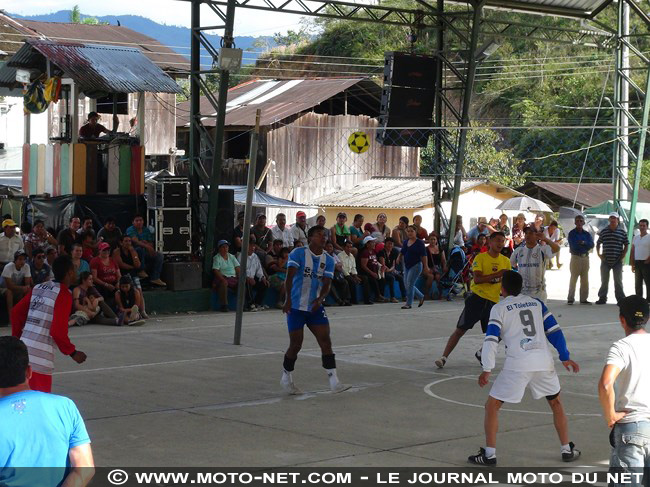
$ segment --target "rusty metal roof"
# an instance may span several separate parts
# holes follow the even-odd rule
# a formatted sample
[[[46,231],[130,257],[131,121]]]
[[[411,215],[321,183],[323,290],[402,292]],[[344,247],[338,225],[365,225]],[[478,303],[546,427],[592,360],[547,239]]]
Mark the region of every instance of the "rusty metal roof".
[[[378,110],[381,96],[381,88],[371,80],[360,78],[327,78],[321,79],[273,80],[258,80],[244,83],[229,90],[225,126],[254,126],[257,108],[262,110],[261,126],[267,126],[296,114],[309,110],[323,102],[355,86],[352,96],[366,95],[375,98]],[[210,115],[202,120],[206,126],[215,126],[215,110],[206,97],[201,97],[200,111],[202,115]],[[190,104],[189,100],[177,104],[177,127],[189,126]]]
[[[576,204],[587,207],[592,207],[600,204],[605,201],[612,199],[613,193],[612,183],[580,183],[531,181],[519,189],[519,191],[542,200],[553,207],[565,206],[573,203],[575,198]],[[650,191],[640,188],[638,195],[638,202],[650,203]]]
[[[118,46],[66,43],[29,39],[15,54],[0,71],[0,83],[6,80],[8,68],[29,68],[44,72],[46,59],[63,71],[64,75],[73,79],[79,86],[81,91],[87,94],[96,92],[113,93],[151,92],[160,93],[182,93],[176,82],[148,59],[138,49]]]

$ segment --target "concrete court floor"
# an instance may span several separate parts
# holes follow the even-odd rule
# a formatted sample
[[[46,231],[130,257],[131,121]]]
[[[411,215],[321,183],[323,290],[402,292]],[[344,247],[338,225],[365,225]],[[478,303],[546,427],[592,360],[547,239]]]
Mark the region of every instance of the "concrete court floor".
[[[308,335],[296,366],[295,381],[305,394],[293,397],[282,396],[279,384],[283,353],[288,342],[284,316],[277,310],[245,314],[242,346],[232,346],[234,314],[213,313],[156,317],[140,328],[117,328],[94,326],[72,329],[70,334],[77,347],[88,354],[88,361],[81,366],[58,354],[53,392],[71,397],[79,406],[91,435],[96,462],[101,466],[220,466],[224,467],[323,466],[354,466],[427,467],[465,465],[466,457],[483,445],[483,406],[489,390],[479,388],[475,380],[480,370],[473,353],[483,343],[479,327],[466,335],[442,372],[432,362],[440,354],[460,312],[463,300],[449,302],[426,302],[422,308],[403,311],[398,304],[328,308],[340,378],[354,388],[335,396],[327,392],[327,381],[314,338]],[[573,358],[583,367],[579,375],[571,375],[557,363],[573,441],[584,451],[580,465],[600,465],[608,459],[607,430],[599,413],[596,385],[609,344],[622,336],[615,305],[583,306],[550,300],[549,305],[562,323]],[[522,404],[507,406],[502,413],[498,452],[500,466],[560,467],[559,445],[545,401],[535,401],[527,394]],[[567,282],[568,270],[550,272],[558,282]],[[503,349],[499,350],[499,363],[503,364]]]

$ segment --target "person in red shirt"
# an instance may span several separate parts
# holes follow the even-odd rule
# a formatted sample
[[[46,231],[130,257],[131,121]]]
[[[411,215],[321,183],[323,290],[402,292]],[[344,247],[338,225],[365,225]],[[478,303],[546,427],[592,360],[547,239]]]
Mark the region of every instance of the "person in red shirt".
[[[59,256],[53,263],[54,281],[47,281],[37,285],[12,309],[10,317],[13,336],[22,340],[28,348],[30,365],[33,372],[29,381],[30,389],[47,393],[51,392],[52,382],[54,346],[80,364],[86,360],[86,354],[76,349],[68,337],[68,320],[72,307],[72,297],[69,287],[76,279],[74,266],[69,256]]]
[[[83,138],[95,138],[99,137],[103,133],[110,133],[110,130],[98,123],[100,117],[98,113],[93,111],[89,113],[87,119],[87,123],[82,126],[79,131],[79,136]]]
[[[91,260],[90,266],[95,286],[104,297],[106,299],[112,301],[115,293],[118,288],[118,284],[121,274],[119,267],[115,261],[110,257],[110,244],[103,242],[98,245],[99,255]]]

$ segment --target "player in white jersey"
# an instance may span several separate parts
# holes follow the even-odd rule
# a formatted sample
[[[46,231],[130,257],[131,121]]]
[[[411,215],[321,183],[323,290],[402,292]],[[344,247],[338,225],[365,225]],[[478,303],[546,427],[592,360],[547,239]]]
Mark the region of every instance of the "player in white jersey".
[[[533,297],[546,301],[545,275],[546,263],[550,261],[555,253],[559,252],[560,248],[558,244],[545,237],[543,233],[537,233],[533,226],[529,226],[524,229],[525,235],[525,242],[514,250],[510,258],[512,267],[518,270],[523,279],[523,285],[522,292],[527,295]],[[544,242],[547,245],[542,245],[538,242]]]
[[[554,424],[560,440],[562,461],[571,462],[580,457],[580,453],[569,440],[568,423],[560,398],[560,384],[555,369],[549,343],[558,351],[559,357],[566,369],[575,373],[579,371],[579,365],[571,360],[564,336],[556,320],[541,300],[520,293],[523,281],[519,272],[505,271],[502,278],[502,295],[505,299],[496,304],[492,308],[482,351],[482,372],[477,383],[482,387],[488,384],[491,372],[495,365],[496,355],[499,341],[504,340],[506,348],[506,359],[502,370],[495,381],[485,406],[485,421],[486,447],[480,449],[478,454],[468,457],[469,462],[481,465],[496,465],[496,439],[498,427],[498,412],[504,402],[520,403],[527,386],[535,399],[546,398],[553,413]]]
[[[300,394],[300,390],[294,384],[292,374],[298,354],[302,346],[305,324],[315,337],[322,351],[322,364],[327,372],[331,389],[333,393],[341,392],[349,388],[339,382],[336,370],[335,355],[332,350],[329,323],[323,304],[329,292],[334,272],[334,259],[323,250],[326,242],[325,228],[321,226],[310,227],[307,235],[309,242],[308,247],[297,247],[289,255],[287,276],[285,281],[286,291],[286,299],[283,310],[287,315],[287,321],[290,343],[284,357],[281,385],[288,394]]]

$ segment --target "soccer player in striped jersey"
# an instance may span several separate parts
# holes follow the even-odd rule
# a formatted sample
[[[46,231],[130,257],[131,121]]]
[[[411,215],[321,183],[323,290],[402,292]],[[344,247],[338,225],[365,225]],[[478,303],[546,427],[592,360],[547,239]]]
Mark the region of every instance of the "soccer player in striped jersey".
[[[485,406],[485,421],[486,447],[480,449],[478,454],[467,457],[470,463],[482,465],[496,465],[496,439],[498,427],[498,412],[504,402],[520,403],[527,386],[535,399],[546,397],[553,414],[554,424],[560,440],[562,460],[568,463],[580,458],[580,453],[569,440],[568,423],[560,398],[560,384],[555,369],[549,343],[558,351],[560,359],[566,369],[575,373],[579,371],[579,365],[571,360],[564,336],[556,320],[541,300],[521,294],[523,281],[521,275],[514,271],[504,271],[501,292],[504,299],[492,307],[482,351],[482,372],[477,383],[482,387],[488,384],[491,372],[495,365],[498,342],[504,340],[506,348],[506,358],[503,369],[494,382]]]
[[[334,272],[334,259],[323,250],[326,242],[325,227],[316,225],[308,230],[308,246],[295,248],[289,255],[287,276],[285,281],[286,291],[286,299],[283,310],[287,315],[287,321],[290,343],[284,357],[281,385],[288,394],[300,394],[300,390],[294,384],[292,375],[297,357],[303,342],[305,324],[315,337],[322,351],[322,366],[326,369],[331,390],[336,394],[350,388],[340,383],[336,371],[335,355],[332,350],[329,323],[323,304],[329,292]]]

